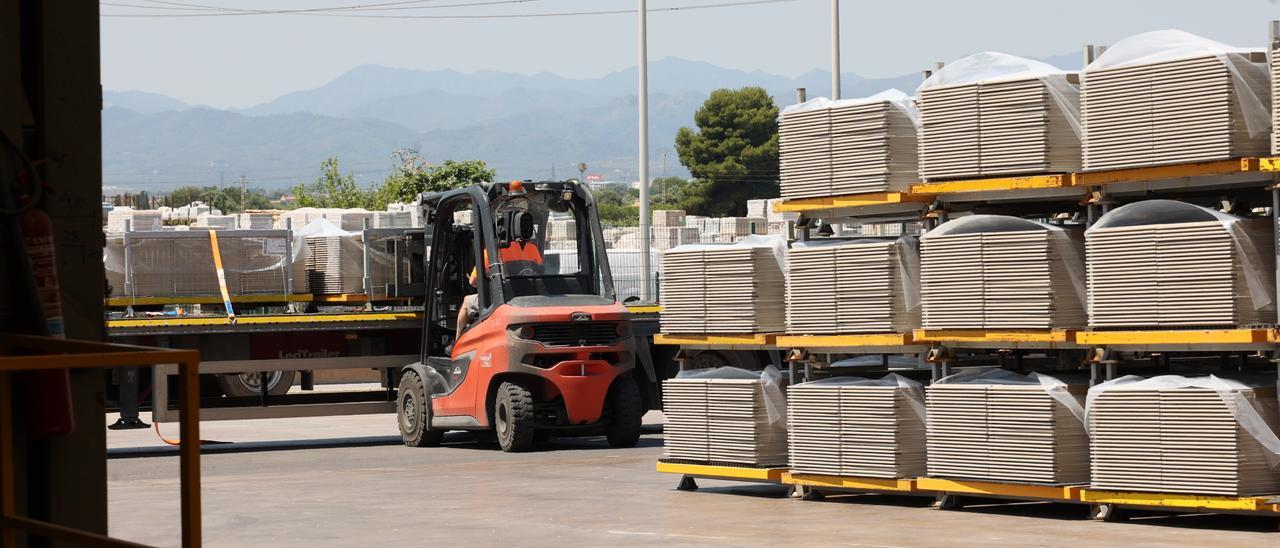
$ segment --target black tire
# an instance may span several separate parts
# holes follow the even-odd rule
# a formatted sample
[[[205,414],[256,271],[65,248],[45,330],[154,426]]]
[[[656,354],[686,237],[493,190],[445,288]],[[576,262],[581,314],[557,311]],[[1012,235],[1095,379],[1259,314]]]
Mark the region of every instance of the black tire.
[[[504,382],[499,386],[495,399],[493,413],[493,427],[500,446],[504,452],[523,452],[533,448],[536,431],[534,424],[533,396],[530,391],[514,383]]]
[[[403,373],[399,387],[397,402],[397,416],[403,443],[410,447],[430,447],[440,445],[445,431],[430,428],[430,399],[423,380],[417,372],[410,370]]]
[[[260,372],[237,374],[219,374],[215,376],[219,389],[227,396],[237,397],[254,396],[260,396]],[[286,394],[294,383],[297,373],[296,371],[279,371],[268,373],[268,381],[269,395],[276,396]]]
[[[606,437],[611,447],[618,448],[628,448],[636,446],[640,438],[643,416],[645,411],[639,389],[631,375],[625,375],[618,378],[611,387],[606,402],[610,417],[610,422],[606,430]]]

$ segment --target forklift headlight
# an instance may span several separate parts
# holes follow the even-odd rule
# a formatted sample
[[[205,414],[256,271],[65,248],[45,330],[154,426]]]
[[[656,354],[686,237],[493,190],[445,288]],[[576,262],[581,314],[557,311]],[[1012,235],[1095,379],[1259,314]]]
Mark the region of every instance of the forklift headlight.
[[[515,332],[516,337],[521,339],[528,340],[533,340],[535,335],[534,328],[530,326],[522,326],[517,328]]]

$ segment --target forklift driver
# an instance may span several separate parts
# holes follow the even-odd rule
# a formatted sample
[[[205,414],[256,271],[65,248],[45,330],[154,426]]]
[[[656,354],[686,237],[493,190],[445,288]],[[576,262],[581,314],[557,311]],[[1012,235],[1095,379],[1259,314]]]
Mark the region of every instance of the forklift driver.
[[[512,241],[499,250],[499,258],[504,264],[509,263],[515,265],[522,263],[539,266],[543,265],[543,257],[536,245],[528,241]],[[456,332],[455,341],[459,340],[467,327],[479,317],[479,310],[476,293],[470,293],[463,298],[456,323]],[[473,267],[468,277],[468,282],[473,289],[478,288],[478,274],[477,269]],[[484,263],[488,264],[489,258],[487,250],[484,255]]]

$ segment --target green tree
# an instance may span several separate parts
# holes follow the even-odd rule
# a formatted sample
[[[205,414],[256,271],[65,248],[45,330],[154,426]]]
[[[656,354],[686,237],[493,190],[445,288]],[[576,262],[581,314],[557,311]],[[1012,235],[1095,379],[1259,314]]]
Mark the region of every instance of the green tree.
[[[199,201],[221,211],[225,214],[237,213],[251,209],[266,209],[271,207],[270,201],[265,190],[259,189],[247,189],[242,196],[238,186],[221,188],[214,186],[197,187],[193,186],[186,186],[176,188],[164,197],[163,203],[171,207],[179,207]]]
[[[492,182],[496,176],[496,170],[489,168],[486,163],[480,160],[466,160],[462,161],[446,160],[440,165],[430,166],[413,150],[403,150],[396,153],[399,164],[386,179],[377,191],[376,204],[378,208],[384,208],[387,204],[411,202],[421,193],[444,191],[484,182]]]
[[[340,208],[373,208],[375,201],[375,191],[360,188],[352,174],[341,175],[337,158],[329,158],[321,163],[322,174],[314,183],[297,185],[293,189],[297,205],[301,207]]]
[[[778,177],[779,164],[777,119],[779,111],[769,94],[761,87],[747,87],[738,90],[722,89],[714,91],[694,116],[697,129],[681,128],[676,137],[676,146],[680,161],[702,183],[698,197],[686,200],[689,213],[716,216],[729,214],[743,215],[749,199],[778,197]]]

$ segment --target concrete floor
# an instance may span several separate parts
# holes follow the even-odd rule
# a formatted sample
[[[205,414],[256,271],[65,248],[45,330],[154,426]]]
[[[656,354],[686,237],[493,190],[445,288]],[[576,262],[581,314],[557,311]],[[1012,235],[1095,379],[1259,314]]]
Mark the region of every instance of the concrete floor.
[[[208,447],[203,462],[204,539],[207,546],[362,546],[401,543],[410,546],[504,544],[526,546],[689,545],[1004,546],[1116,546],[1279,545],[1280,533],[1268,533],[1276,520],[1222,516],[1152,516],[1127,523],[1088,522],[1083,507],[1043,504],[996,504],[956,511],[931,510],[926,499],[882,496],[833,497],[821,502],[791,499],[777,486],[702,481],[699,492],[675,492],[676,477],[654,472],[654,462],[661,454],[660,414],[653,413],[646,420],[654,425],[636,449],[610,450],[600,439],[554,440],[544,452],[503,454],[494,443],[463,433],[451,434],[443,448],[413,449],[399,445],[394,416],[219,422],[202,424],[203,438],[236,443]],[[122,539],[175,547],[178,533],[177,460],[150,430],[109,433],[110,533]],[[164,434],[176,437],[176,426],[165,425]]]

